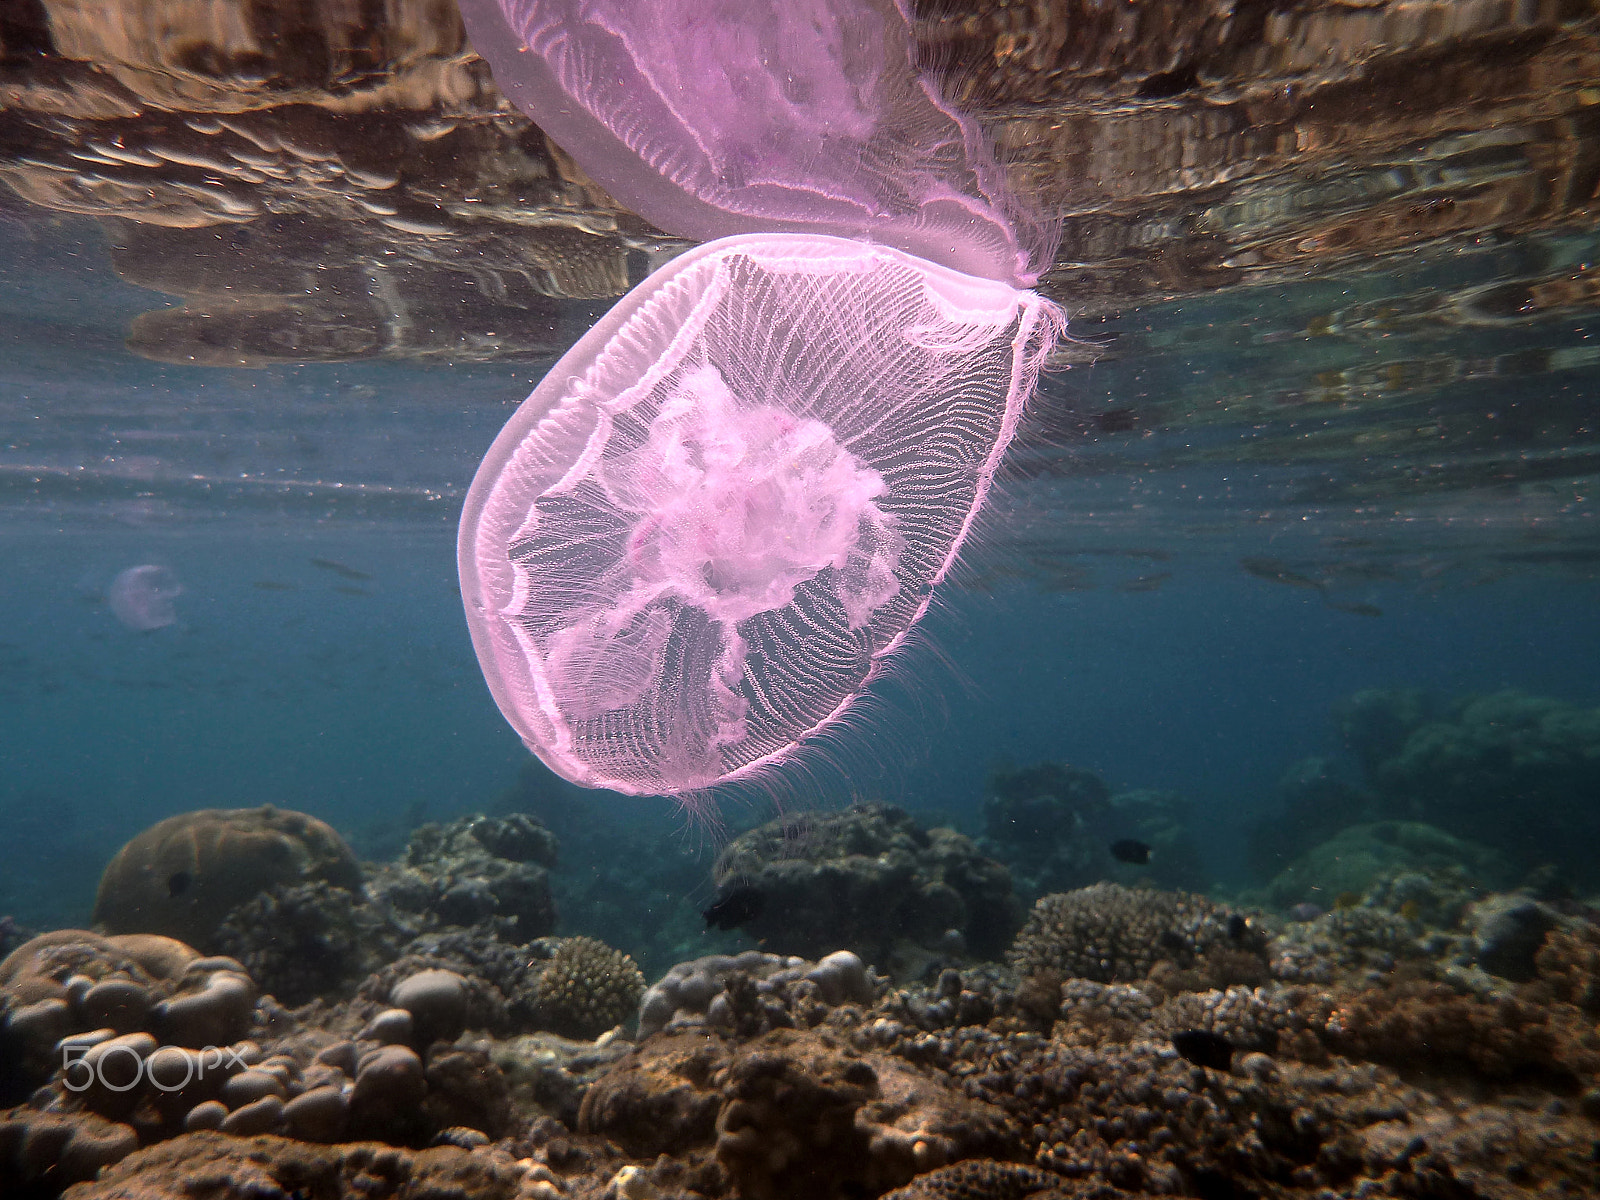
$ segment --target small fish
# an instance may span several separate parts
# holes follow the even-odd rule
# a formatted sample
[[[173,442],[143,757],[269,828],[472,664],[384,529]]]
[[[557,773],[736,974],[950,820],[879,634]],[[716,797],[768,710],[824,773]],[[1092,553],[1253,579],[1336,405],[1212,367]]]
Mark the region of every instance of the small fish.
[[[1323,590],[1324,584],[1308,576],[1294,571],[1281,561],[1265,557],[1247,556],[1239,560],[1241,566],[1247,573],[1264,580],[1319,591]]]
[[[1149,863],[1153,847],[1137,839],[1125,838],[1113,842],[1110,847],[1110,852],[1114,858],[1121,862],[1136,865],[1144,865]]]
[[[748,885],[739,885],[701,912],[708,928],[732,930],[753,920],[763,909],[764,897],[760,890]]]
[[[1328,601],[1327,606],[1338,611],[1366,617],[1383,617],[1383,610],[1377,606],[1364,603],[1349,603]]]
[[[1196,1065],[1218,1071],[1227,1071],[1231,1064],[1234,1047],[1229,1040],[1213,1032],[1202,1030],[1186,1030],[1173,1035],[1171,1040],[1175,1049],[1186,1060]]]
[[[258,580],[253,582],[253,587],[261,591],[280,592],[295,590],[295,585],[268,580]]]
[[[372,593],[357,587],[346,585],[334,585],[331,590],[337,593],[344,595],[358,597],[366,597]]]
[[[184,894],[188,889],[192,881],[190,874],[183,871],[176,871],[167,879],[169,898],[176,898]]]
[[[1229,915],[1227,922],[1227,935],[1231,940],[1236,941],[1243,939],[1250,930],[1250,924],[1247,918],[1241,914],[1235,913]]]
[[[313,557],[308,560],[310,564],[324,570],[330,571],[345,579],[355,581],[371,581],[374,576],[333,560],[317,557]]]

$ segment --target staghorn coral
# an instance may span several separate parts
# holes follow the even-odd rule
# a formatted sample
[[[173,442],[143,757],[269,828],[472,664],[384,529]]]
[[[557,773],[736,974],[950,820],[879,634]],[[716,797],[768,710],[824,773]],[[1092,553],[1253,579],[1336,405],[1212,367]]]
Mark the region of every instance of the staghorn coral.
[[[535,1009],[540,1026],[563,1036],[585,1040],[592,1039],[634,1016],[644,989],[644,977],[631,957],[591,937],[556,938],[547,961],[534,978],[536,992]]]
[[[1102,982],[1125,982],[1145,979],[1158,964],[1169,964],[1185,971],[1204,966],[1211,957],[1242,950],[1247,961],[1260,961],[1263,945],[1260,934],[1241,917],[1199,896],[1182,893],[1135,890],[1104,882],[1068,893],[1046,896],[1037,902],[1008,957],[1020,974],[1051,973],[1063,978],[1084,978]]]

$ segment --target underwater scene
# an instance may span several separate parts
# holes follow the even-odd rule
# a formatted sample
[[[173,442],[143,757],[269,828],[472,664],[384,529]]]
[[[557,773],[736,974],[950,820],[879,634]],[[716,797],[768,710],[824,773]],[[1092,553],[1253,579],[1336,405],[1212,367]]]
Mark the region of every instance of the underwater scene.
[[[1600,4],[1471,0],[460,0],[17,0],[0,5],[0,1196],[7,1200],[1546,1200],[1600,1194]]]

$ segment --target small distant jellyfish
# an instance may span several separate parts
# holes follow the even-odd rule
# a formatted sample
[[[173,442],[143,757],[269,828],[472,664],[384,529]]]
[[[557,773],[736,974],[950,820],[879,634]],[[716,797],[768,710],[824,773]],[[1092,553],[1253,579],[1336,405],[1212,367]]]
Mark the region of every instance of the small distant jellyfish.
[[[183,589],[171,571],[159,565],[145,564],[126,569],[116,576],[108,592],[108,602],[113,614],[125,627],[138,632],[148,632],[174,624],[177,618],[173,601],[181,594]]]
[[[465,501],[457,546],[462,591],[474,645],[495,701],[532,751],[567,780],[626,793],[683,795],[769,771],[843,718],[905,642],[962,549],[1064,317],[1031,288],[1053,253],[1052,233],[1011,198],[980,134],[915,70],[906,9],[890,0],[662,0],[462,0],[469,32],[507,94],[617,197],[665,231],[710,242],[669,262],[629,293],[550,370],[491,446]]]

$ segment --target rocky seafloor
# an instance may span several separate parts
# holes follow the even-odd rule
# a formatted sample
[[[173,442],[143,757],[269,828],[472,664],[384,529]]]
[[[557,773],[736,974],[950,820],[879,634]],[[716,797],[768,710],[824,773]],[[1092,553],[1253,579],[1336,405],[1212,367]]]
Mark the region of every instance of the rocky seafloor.
[[[1359,785],[1344,790],[1351,825],[1324,831],[1268,887],[1227,902],[1176,886],[1197,869],[1174,796],[1111,792],[1085,773],[1051,765],[997,776],[977,840],[879,804],[776,820],[734,837],[719,855],[714,915],[737,927],[721,952],[642,972],[673,940],[619,948],[591,936],[554,937],[561,848],[550,827],[523,811],[420,826],[396,860],[363,864],[322,821],[282,809],[210,810],[171,818],[138,835],[105,869],[91,928],[40,933],[0,926],[0,1196],[81,1200],[413,1200],[895,1197],[1503,1198],[1600,1196],[1600,914],[1552,876],[1421,821],[1378,820]],[[1154,858],[1077,887],[1104,832],[1139,833]],[[1290,807],[1332,786],[1300,767],[1285,782]],[[1029,828],[1077,831],[1048,853]],[[1331,898],[1317,878],[1351,884]]]

